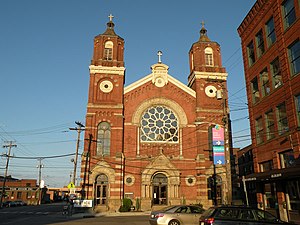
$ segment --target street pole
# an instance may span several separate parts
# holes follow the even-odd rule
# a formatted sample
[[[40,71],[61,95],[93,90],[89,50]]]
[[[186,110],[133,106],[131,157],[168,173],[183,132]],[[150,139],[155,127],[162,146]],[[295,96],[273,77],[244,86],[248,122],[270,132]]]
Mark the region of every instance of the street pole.
[[[85,130],[83,129],[84,125],[79,122],[76,121],[77,127],[75,128],[68,128],[71,130],[76,130],[78,135],[77,136],[76,152],[74,162],[74,166],[73,179],[73,183],[75,186],[76,176],[77,163],[78,157],[79,146],[80,140],[80,135],[81,131]]]
[[[42,170],[43,167],[42,162],[43,158],[39,158],[38,161],[39,159],[39,163],[37,167],[39,170],[39,175],[38,179],[40,180],[38,180],[39,186],[39,197],[38,202],[39,206],[41,204],[42,196],[41,178]]]
[[[218,205],[217,200],[217,177],[216,170],[216,166],[214,162],[214,153],[212,153],[213,170],[213,198],[214,206],[217,206]]]
[[[0,209],[2,206],[3,199],[5,192],[5,186],[8,170],[9,162],[11,155],[10,156],[12,146],[13,147],[17,147],[17,146],[15,143],[14,145],[12,141],[9,141],[9,144],[5,145],[3,145],[3,148],[8,148],[8,154],[6,156],[7,158],[6,162],[6,166],[4,178],[2,187],[2,191],[0,201]]]
[[[247,190],[245,179],[245,177],[243,174],[242,179],[243,187],[245,195],[246,203],[248,207],[249,205]]]
[[[92,134],[89,134],[88,145],[88,151],[86,152],[85,159],[84,176],[83,180],[82,189],[82,199],[83,199],[87,198],[88,200],[88,194],[86,190],[85,190],[87,174],[88,172],[88,164],[90,152],[92,139]]]
[[[232,202],[232,197],[231,170],[231,147],[229,141],[229,134],[228,130],[229,128],[228,123],[229,121],[227,105],[227,92],[225,95],[224,92],[225,88],[223,87],[222,93],[223,105],[223,113],[224,133],[224,140],[225,138],[224,144],[225,152],[225,156],[226,164],[225,162],[226,167],[227,187],[228,192],[227,193],[227,204],[231,204]]]

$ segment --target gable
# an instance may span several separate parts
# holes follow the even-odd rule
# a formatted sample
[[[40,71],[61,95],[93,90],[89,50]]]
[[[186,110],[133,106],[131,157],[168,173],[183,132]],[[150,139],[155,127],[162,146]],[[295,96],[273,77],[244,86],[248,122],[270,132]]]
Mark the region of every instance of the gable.
[[[152,65],[152,73],[133,83],[124,88],[124,94],[126,94],[135,89],[147,83],[148,82],[152,82],[152,84],[160,88],[164,88],[168,83],[171,83],[186,93],[195,98],[196,98],[196,92],[192,89],[178,80],[168,74],[168,66],[164,64],[160,63],[159,63]]]

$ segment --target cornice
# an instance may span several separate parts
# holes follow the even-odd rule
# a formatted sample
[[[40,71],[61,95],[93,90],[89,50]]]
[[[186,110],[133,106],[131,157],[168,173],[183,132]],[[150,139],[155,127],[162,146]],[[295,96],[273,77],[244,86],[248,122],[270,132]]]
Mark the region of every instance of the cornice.
[[[192,79],[189,81],[189,85],[193,83],[195,80],[196,79],[206,79],[217,80],[226,81],[228,76],[228,73],[220,73],[206,72],[194,71],[193,74],[191,74]]]
[[[124,76],[125,72],[125,67],[120,67],[112,66],[114,67],[100,66],[91,65],[89,66],[90,74],[102,73],[109,74],[115,74],[119,75]]]
[[[122,104],[114,105],[108,105],[100,104],[88,103],[87,108],[98,108],[109,109],[113,109],[111,108],[116,109],[123,109],[123,105]]]

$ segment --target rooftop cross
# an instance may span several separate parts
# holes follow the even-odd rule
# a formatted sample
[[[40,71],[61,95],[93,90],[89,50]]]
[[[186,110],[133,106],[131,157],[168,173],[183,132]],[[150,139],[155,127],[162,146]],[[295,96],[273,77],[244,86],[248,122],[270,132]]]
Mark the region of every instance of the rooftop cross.
[[[201,23],[202,25],[202,27],[203,29],[205,24],[203,20]]]
[[[157,53],[158,57],[158,63],[162,63],[161,62],[162,51],[158,51]]]
[[[111,14],[108,16],[110,21],[111,22],[113,21],[111,20],[115,17]]]

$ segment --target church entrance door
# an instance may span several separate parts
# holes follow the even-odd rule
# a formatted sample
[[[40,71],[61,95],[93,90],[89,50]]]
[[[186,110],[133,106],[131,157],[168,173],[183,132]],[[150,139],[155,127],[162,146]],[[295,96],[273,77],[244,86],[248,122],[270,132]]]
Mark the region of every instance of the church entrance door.
[[[167,205],[167,198],[168,182],[167,177],[163,174],[159,173],[154,176],[152,181],[153,193],[153,198],[152,200],[154,205]]]
[[[101,174],[97,177],[95,187],[95,199],[96,205],[105,205],[107,200],[108,182],[108,178],[105,174]]]

